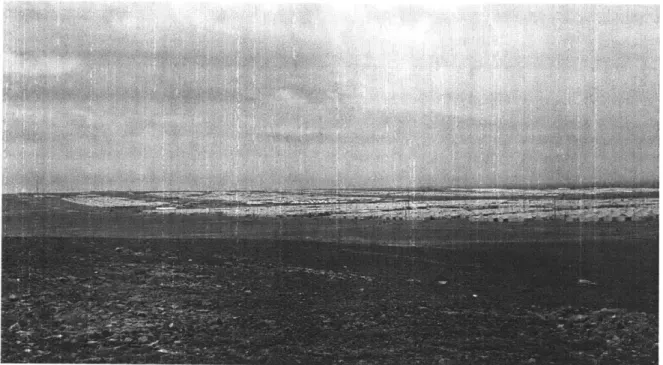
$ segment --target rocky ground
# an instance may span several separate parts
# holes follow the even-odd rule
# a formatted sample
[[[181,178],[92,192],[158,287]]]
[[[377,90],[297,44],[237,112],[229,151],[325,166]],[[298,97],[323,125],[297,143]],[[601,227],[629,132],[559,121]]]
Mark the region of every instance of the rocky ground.
[[[655,280],[644,283],[636,265],[624,270],[625,282],[578,285],[576,276],[555,271],[562,262],[533,257],[531,264],[524,264],[514,252],[502,256],[466,250],[454,251],[389,250],[366,246],[218,240],[132,240],[81,238],[4,238],[2,246],[2,362],[96,363],[383,364],[656,364],[658,320]],[[609,260],[592,264],[596,272],[614,270]],[[616,285],[635,287],[631,300],[619,297],[624,290]]]

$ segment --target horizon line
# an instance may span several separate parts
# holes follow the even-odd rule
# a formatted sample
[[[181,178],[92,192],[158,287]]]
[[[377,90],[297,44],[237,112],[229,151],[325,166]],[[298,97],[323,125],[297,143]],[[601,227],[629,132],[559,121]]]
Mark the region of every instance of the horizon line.
[[[659,183],[657,182],[628,183],[602,183],[596,184],[592,183],[582,184],[562,184],[554,183],[533,185],[529,184],[476,185],[450,186],[426,186],[406,187],[328,187],[306,188],[278,189],[266,189],[262,188],[246,189],[235,189],[231,188],[221,189],[184,189],[162,190],[135,190],[131,189],[125,190],[108,189],[102,190],[82,190],[60,191],[28,191],[7,193],[3,192],[2,195],[23,194],[56,194],[79,193],[97,193],[120,192],[145,193],[164,192],[205,192],[220,191],[267,192],[290,191],[319,190],[346,190],[387,191],[444,191],[454,189],[503,189],[507,190],[511,189],[532,190],[559,189],[589,189],[593,188],[597,189],[614,188],[652,188],[659,189]]]

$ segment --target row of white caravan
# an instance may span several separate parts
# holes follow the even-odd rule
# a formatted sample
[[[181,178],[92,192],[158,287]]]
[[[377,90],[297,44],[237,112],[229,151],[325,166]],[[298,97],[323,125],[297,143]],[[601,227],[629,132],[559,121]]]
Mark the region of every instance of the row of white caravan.
[[[287,205],[245,206],[206,208],[188,208],[160,207],[143,211],[149,214],[219,214],[228,216],[247,217],[328,217],[342,219],[420,220],[433,219],[466,219],[477,222],[522,222],[530,220],[562,220],[570,222],[627,221],[636,221],[652,219],[657,219],[658,213],[658,204],[653,204],[636,207],[631,206],[592,208],[586,208],[582,206],[554,209],[550,207],[513,205],[509,206],[502,206],[497,208],[476,206],[470,207],[452,207],[399,205],[383,206],[385,204],[323,204],[321,205]]]

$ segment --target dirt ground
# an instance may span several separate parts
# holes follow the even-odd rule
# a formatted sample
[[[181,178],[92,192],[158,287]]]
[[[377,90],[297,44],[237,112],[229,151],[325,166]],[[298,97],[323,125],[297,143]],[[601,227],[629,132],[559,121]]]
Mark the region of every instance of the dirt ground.
[[[469,237],[477,232],[488,235],[491,225],[443,227],[437,222],[438,231],[417,229],[432,240],[444,231],[454,244],[424,245],[420,247],[376,245],[298,238],[294,234],[278,239],[256,238],[112,238],[70,233],[65,237],[9,237],[5,229],[2,244],[2,362],[321,364],[649,364],[657,362],[658,300],[658,225],[612,224],[603,228],[568,227],[585,232],[583,240],[555,239],[554,231],[565,237],[564,228],[531,228],[517,240],[510,240],[507,227],[488,243]],[[295,221],[263,223],[270,227],[296,227]],[[121,226],[108,224],[110,230],[121,230]],[[579,277],[593,282],[581,286]]]

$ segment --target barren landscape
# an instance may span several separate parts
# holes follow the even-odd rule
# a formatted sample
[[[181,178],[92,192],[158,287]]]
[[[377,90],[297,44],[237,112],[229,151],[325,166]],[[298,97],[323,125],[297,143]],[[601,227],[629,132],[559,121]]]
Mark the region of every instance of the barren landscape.
[[[658,290],[658,220],[575,222],[533,219],[522,222],[478,222],[460,218],[408,220],[387,220],[383,217],[348,219],[331,215],[287,217],[225,215],[219,212],[191,215],[143,213],[157,201],[145,199],[146,194],[128,194],[149,203],[137,209],[72,203],[68,196],[5,195],[3,204],[2,359],[7,362],[326,364],[519,364],[566,364],[657,363]],[[635,197],[657,204],[657,196]],[[167,194],[149,194],[163,200]],[[478,201],[465,200],[467,206]]]

